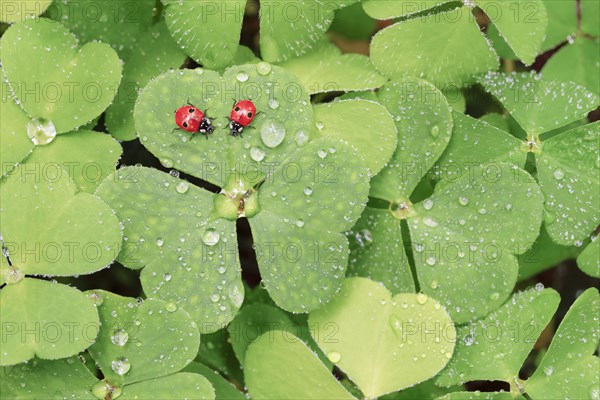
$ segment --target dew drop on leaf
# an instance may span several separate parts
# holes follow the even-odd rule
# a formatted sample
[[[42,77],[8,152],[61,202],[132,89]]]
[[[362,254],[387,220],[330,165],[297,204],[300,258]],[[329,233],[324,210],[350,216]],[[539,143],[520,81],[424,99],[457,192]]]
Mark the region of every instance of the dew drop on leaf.
[[[263,76],[267,75],[271,72],[272,68],[271,64],[264,62],[259,62],[256,66],[256,70],[259,75],[263,75]]]
[[[313,191],[313,189],[309,187],[308,187],[304,189],[304,193],[307,197],[308,196],[312,195]]]
[[[327,157],[327,152],[323,150],[319,150],[317,153],[317,154],[319,157],[319,158],[323,159]]]
[[[27,133],[32,142],[36,145],[46,145],[52,142],[57,134],[56,129],[53,123],[49,120],[45,118],[33,118],[28,122],[27,127]]]
[[[176,185],[176,191],[181,194],[182,194],[186,193],[189,189],[189,184],[183,180]]]
[[[169,273],[165,273],[164,276],[164,280],[167,282],[171,281],[172,277],[173,276]]]
[[[165,309],[169,312],[175,312],[178,308],[178,307],[175,303],[171,302],[167,302],[165,306]]]
[[[113,344],[121,347],[125,345],[128,341],[129,339],[129,335],[127,331],[123,329],[119,329],[115,331],[111,337],[111,340]]]
[[[212,294],[210,297],[211,302],[215,303],[219,301],[220,299],[220,295],[218,294]]]
[[[434,203],[432,199],[427,199],[423,202],[423,206],[425,210],[430,210],[434,207],[433,206]]]
[[[422,305],[426,304],[428,300],[428,298],[425,294],[421,293],[419,293],[416,298],[418,303]]]
[[[236,79],[240,82],[243,82],[241,83],[248,81],[249,78],[247,73],[246,73],[242,71],[236,75]]]
[[[278,100],[274,99],[270,99],[272,100],[269,100],[269,106],[270,108],[275,110],[279,108],[280,104]]]
[[[131,365],[128,359],[124,357],[120,357],[112,361],[111,366],[112,370],[119,375],[125,375],[130,370],[131,366]]]
[[[266,146],[270,148],[274,148],[278,146],[283,142],[286,132],[285,127],[280,123],[276,121],[272,120],[267,120],[262,124],[260,133],[262,141]]]
[[[164,240],[161,238],[157,238],[156,243],[157,246],[162,247],[164,244]]]
[[[295,135],[295,141],[297,145],[297,146],[301,147],[305,145],[309,140],[309,136],[307,132],[303,130],[298,130]]]
[[[565,174],[563,170],[559,169],[558,169],[553,172],[553,177],[557,180],[562,180],[564,178]]]
[[[340,353],[336,351],[332,351],[327,354],[328,359],[334,364],[340,362],[341,358],[341,354]]]
[[[460,197],[459,198],[459,204],[462,204],[460,205],[465,206],[469,204],[469,199],[463,196],[462,196]]]
[[[215,230],[211,228],[207,228],[202,236],[202,240],[205,245],[209,246],[213,246],[217,244],[219,242],[220,238],[220,234]]]
[[[96,306],[103,304],[103,299],[102,295],[97,292],[94,291],[90,293],[89,292],[88,296]]]
[[[265,157],[265,151],[259,147],[252,147],[250,151],[250,156],[254,161],[258,162],[262,161]]]
[[[440,130],[439,126],[438,125],[434,125],[431,129],[430,132],[433,137],[436,138],[439,136]]]

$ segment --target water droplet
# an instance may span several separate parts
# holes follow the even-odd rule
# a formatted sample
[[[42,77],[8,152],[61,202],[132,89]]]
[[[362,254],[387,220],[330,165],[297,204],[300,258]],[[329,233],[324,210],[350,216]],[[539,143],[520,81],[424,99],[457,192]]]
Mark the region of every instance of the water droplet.
[[[428,298],[425,294],[421,293],[419,293],[416,298],[417,302],[422,305],[426,304],[428,300]]]
[[[295,141],[297,145],[297,146],[301,147],[305,145],[309,140],[309,136],[308,133],[303,130],[298,130],[295,135]]]
[[[9,267],[5,272],[4,270],[4,279],[7,283],[12,284],[14,284],[20,282],[25,276],[25,275],[21,269],[13,267]]]
[[[104,299],[103,298],[101,294],[95,291],[93,291],[89,293],[88,296],[96,306],[100,305],[102,304]]]
[[[165,306],[165,309],[169,312],[175,312],[178,308],[177,304],[176,304],[172,302],[167,302]]]
[[[28,122],[27,127],[27,133],[32,142],[36,145],[47,145],[53,141],[57,134],[56,129],[53,123],[49,120],[45,118],[34,118]]]
[[[202,240],[207,246],[212,246],[216,245],[219,241],[220,239],[220,235],[215,229],[209,228],[210,229],[206,229],[203,235]]]
[[[306,196],[310,196],[313,192],[313,189],[309,187],[308,187],[304,189],[304,193]]]
[[[498,292],[494,292],[490,295],[490,299],[495,301],[499,299],[500,295]]]
[[[364,229],[355,234],[355,238],[360,247],[364,247],[367,245],[371,244],[373,242],[372,233],[369,229]]]
[[[172,277],[173,276],[169,273],[165,273],[164,276],[164,280],[167,282],[171,281]]]
[[[479,210],[478,208],[478,213],[482,215],[483,215],[487,214],[487,210],[484,208],[480,208]]]
[[[275,148],[283,142],[286,132],[285,127],[280,123],[276,121],[272,120],[266,120],[262,125],[260,130],[261,138],[263,142],[267,147],[271,148]]]
[[[302,228],[305,224],[303,220],[297,220],[296,222],[296,226],[300,228]]]
[[[468,347],[474,344],[474,337],[472,335],[468,335],[464,337],[463,341],[465,345],[466,346]]]
[[[319,121],[319,122],[316,123],[316,126],[318,130],[322,130],[324,127],[324,123]]]
[[[236,79],[240,82],[244,82],[248,81],[249,77],[247,73],[242,71],[236,75]]]
[[[111,337],[111,340],[113,344],[121,347],[125,345],[128,341],[129,339],[129,335],[127,331],[123,329],[119,329],[115,331]]]
[[[538,291],[538,292],[543,290],[544,288],[544,284],[540,282],[535,285],[535,290]]]
[[[553,177],[557,180],[562,180],[565,176],[564,170],[558,169],[553,172]]]
[[[588,390],[588,392],[590,400],[600,400],[600,387],[597,385],[591,385]]]
[[[203,75],[204,71],[204,69],[200,67],[198,68],[196,68],[195,71],[197,75]]]
[[[553,373],[553,367],[551,366],[547,366],[549,367],[545,367],[543,371],[546,376],[551,376]]]
[[[437,221],[429,217],[425,217],[424,219],[423,217],[423,223],[427,226],[433,228],[437,227],[439,225]]]
[[[124,357],[120,357],[112,361],[111,366],[112,370],[119,375],[124,375],[130,370],[131,366],[131,365],[128,359]]]
[[[436,289],[439,285],[437,281],[436,280],[432,280],[429,285],[432,289]]]
[[[436,263],[436,258],[433,256],[428,256],[425,261],[427,265],[434,266]]]
[[[271,72],[272,68],[271,64],[264,62],[259,62],[256,66],[257,73],[264,76],[269,74]]]
[[[427,199],[423,202],[423,206],[425,210],[430,210],[434,207],[433,206],[434,203],[432,199]]]
[[[161,238],[157,238],[156,243],[157,246],[162,247],[164,244],[164,240]]]
[[[165,158],[160,160],[161,164],[166,168],[172,168],[174,165],[173,159]]]
[[[340,362],[341,358],[341,354],[340,353],[336,351],[332,351],[327,354],[328,359],[334,364]]]
[[[317,153],[317,154],[319,157],[319,158],[323,159],[327,157],[327,152],[323,150],[319,150]]]
[[[460,197],[459,198],[459,204],[462,204],[460,205],[465,206],[469,204],[469,199],[463,196],[462,196]]]
[[[254,161],[259,162],[261,161],[265,158],[266,154],[264,150],[259,147],[252,147],[250,151],[250,156]]]
[[[215,303],[219,301],[220,299],[220,295],[218,294],[212,294],[210,297],[211,302]]]
[[[430,131],[430,132],[433,137],[436,138],[439,136],[440,130],[439,126],[437,125],[433,125]]]
[[[176,185],[176,191],[181,194],[182,194],[186,193],[189,189],[189,184],[183,180]]]
[[[269,102],[269,106],[270,108],[275,110],[278,109],[280,104],[278,100],[274,99],[270,99]]]

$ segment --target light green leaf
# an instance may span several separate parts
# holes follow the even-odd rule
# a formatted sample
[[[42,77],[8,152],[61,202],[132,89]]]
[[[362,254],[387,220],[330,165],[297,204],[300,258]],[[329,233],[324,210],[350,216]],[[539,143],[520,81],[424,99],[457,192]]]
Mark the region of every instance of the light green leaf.
[[[322,138],[312,142],[286,160],[260,188],[259,201],[262,210],[249,221],[251,226],[263,283],[273,300],[283,309],[294,312],[307,312],[320,306],[336,292],[341,284],[347,263],[348,243],[342,232],[350,229],[361,213],[366,203],[368,191],[368,174],[360,157],[349,147],[332,139]],[[323,208],[328,210],[327,214],[322,213]]]
[[[476,391],[474,392],[456,392],[448,394],[438,398],[437,400],[522,400],[527,399],[520,395],[510,392],[484,392]]]
[[[283,2],[276,0],[263,0],[260,4],[260,30],[261,36],[260,47],[262,58],[269,62],[280,62],[302,55],[312,48],[317,42],[323,38],[324,34],[331,25],[336,10],[356,2],[357,0],[290,0]]]
[[[587,245],[584,251],[577,258],[577,264],[582,271],[591,276],[596,278],[600,278],[600,240],[594,237],[591,243]]]
[[[146,399],[167,400],[178,399],[201,400],[215,400],[215,392],[211,384],[206,378],[201,375],[193,373],[178,373],[161,378],[144,381],[125,386],[120,397],[124,400],[135,399]]]
[[[542,46],[542,50],[546,51],[567,40],[568,37],[575,34],[577,30],[578,19],[577,14],[577,4],[576,0],[559,1],[553,0],[543,0],[548,16],[548,26],[546,32],[546,37]]]
[[[396,148],[398,133],[392,117],[385,107],[375,102],[364,100],[344,100],[320,105],[314,108],[314,117],[319,136],[323,136],[337,139],[353,147],[362,157],[371,175],[379,173],[390,159]]]
[[[207,68],[218,69],[223,68],[231,64],[237,52],[241,31],[246,0],[161,0],[165,6],[164,13],[166,22],[172,36],[190,57]]]
[[[4,34],[1,40],[4,72],[8,82],[21,102],[28,115],[35,118],[42,117],[48,119],[54,124],[57,133],[67,132],[85,124],[101,114],[112,102],[121,79],[121,63],[116,53],[106,44],[94,42],[78,47],[77,39],[62,25],[56,22],[41,18],[13,25]],[[36,88],[32,95],[31,88]]]
[[[216,399],[223,400],[246,400],[246,397],[237,388],[215,371],[198,362],[192,362],[183,370],[187,372],[191,372],[202,375],[210,382],[214,389]]]
[[[444,96],[454,111],[462,113],[466,113],[466,98],[464,92],[460,89],[456,87],[449,86],[447,87],[442,87],[441,90]]]
[[[76,193],[76,187],[67,172],[58,166],[46,169],[39,165],[24,164],[14,169],[9,176],[4,178],[0,186],[2,201],[1,217],[3,241],[7,248],[13,267],[27,275],[66,276],[85,274],[97,271],[109,265],[118,253],[122,238],[122,233],[115,213],[102,200],[88,193]]]
[[[11,367],[0,369],[1,384],[3,397],[18,400],[30,399],[31,400],[48,398],[51,396],[55,398],[68,398],[86,400],[97,400],[90,390],[97,381],[77,356],[65,359],[50,361],[37,359]]]
[[[454,126],[451,139],[444,153],[438,161],[438,165],[441,169],[440,174],[448,175],[465,166],[484,164],[492,162],[508,162],[520,166],[524,166],[527,156],[527,149],[523,147],[523,142],[507,132],[497,128],[481,119],[478,120],[458,112],[453,112]]]
[[[600,40],[595,40],[578,37],[573,43],[565,46],[559,50],[557,54],[553,55],[545,65],[542,71],[544,79],[559,81],[570,81],[582,86],[596,95],[600,95]]]
[[[542,0],[524,0],[509,2],[500,2],[493,0],[476,0],[477,5],[483,10],[497,28],[501,35],[519,58],[527,65],[531,65],[540,51],[542,43],[545,37],[546,29],[548,22],[548,18],[544,4]]]
[[[540,334],[549,322],[557,308],[561,298],[552,288],[544,290],[529,290],[517,293],[500,308],[483,319],[458,328],[457,337],[457,344],[454,355],[448,365],[437,378],[437,383],[442,386],[449,386],[475,380],[501,380],[511,383],[517,378],[520,369]]]
[[[367,14],[376,19],[383,20],[400,17],[408,16],[428,10],[440,5],[450,2],[452,0],[426,0],[418,2],[414,2],[403,0],[363,0],[362,4],[364,9]]]
[[[0,148],[0,165],[2,166],[1,175],[2,176],[9,172],[17,164],[24,160],[29,153],[33,150],[34,144],[27,135],[27,125],[30,119],[23,109],[16,103],[12,92],[5,79],[4,70],[0,67],[0,91],[2,110],[2,122],[0,125],[0,136],[2,144]]]
[[[98,185],[109,175],[114,172],[117,163],[121,155],[122,149],[119,143],[109,136],[98,132],[88,131],[77,131],[61,135],[48,145],[38,147],[26,160],[27,169],[34,167],[42,171],[49,171],[61,167],[67,172],[80,191],[89,192],[94,192]]]
[[[395,119],[399,137],[398,146],[388,165],[372,181],[371,196],[391,202],[399,202],[407,200],[423,177],[438,159],[450,141],[452,126],[452,119],[450,106],[441,92],[433,85],[423,80],[412,78],[408,78],[386,84],[379,92],[380,103],[385,106]]]
[[[505,39],[498,30],[497,25],[491,24],[487,26],[486,34],[493,46],[496,52],[502,59],[507,60],[518,60],[519,58],[514,52]]]
[[[129,167],[120,169],[100,186],[97,193],[114,208],[119,218],[124,224],[124,235],[127,239],[118,259],[124,265],[131,268],[144,268],[141,277],[144,292],[150,297],[176,303],[192,315],[202,333],[214,332],[233,319],[243,300],[243,289],[240,279],[240,270],[234,222],[214,217],[213,210],[215,195],[170,175],[148,168]]]
[[[36,17],[45,12],[52,2],[52,0],[19,0],[21,1],[5,2],[0,9],[0,21],[9,23],[22,22],[28,19]]]
[[[411,19],[397,23],[379,32],[373,39],[371,46],[371,58],[375,66],[385,75],[392,78],[407,75],[423,78],[441,85],[451,83],[455,85],[471,83],[474,75],[498,68],[498,59],[491,46],[482,35],[469,10],[465,8],[460,8],[453,11]],[[439,45],[445,43],[444,47]]]
[[[192,361],[196,354],[200,341],[200,337],[197,326],[188,313],[174,304],[154,299],[143,300],[140,304],[133,298],[123,297],[101,290],[87,292],[89,297],[97,304],[101,325],[101,330],[98,339],[88,350],[108,381],[114,384],[122,385],[165,376],[179,371]]]
[[[600,172],[598,168],[600,164],[598,159],[600,134],[600,122],[595,122],[560,134],[542,142],[540,154],[536,154],[539,183],[545,198],[545,219],[547,230],[551,237],[556,243],[566,245],[581,245],[582,241],[594,231],[600,223]]]
[[[309,325],[317,327],[313,335],[318,344],[326,353],[331,361],[344,371],[362,391],[366,398],[373,398],[420,383],[436,375],[448,362],[452,355],[456,332],[450,316],[436,301],[423,294],[398,294],[392,298],[391,293],[383,286],[364,278],[347,278],[339,294],[326,305],[310,314]],[[336,330],[335,340],[327,340],[328,325],[334,325]]]
[[[483,166],[465,165],[444,178],[437,184],[433,196],[414,207],[415,216],[408,219],[418,279],[423,292],[439,301],[445,306],[456,323],[463,323],[487,314],[501,305],[512,292],[518,273],[518,265],[515,255],[525,252],[538,235],[542,218],[542,195],[538,186],[526,172],[511,164],[491,163]]]
[[[341,35],[342,37],[354,40],[369,40],[377,27],[377,21],[376,21],[366,14],[361,3],[357,1],[357,3],[336,11],[330,30],[330,32]]]
[[[525,390],[532,399],[566,398],[581,399],[588,398],[593,399],[596,394],[600,392],[600,378],[597,372],[600,368],[600,359],[593,354],[597,349],[600,338],[600,328],[598,322],[598,311],[600,307],[600,299],[597,288],[590,288],[580,295],[568,311],[555,334],[552,342],[533,376],[525,383]]]
[[[547,81],[534,72],[506,74],[491,72],[479,80],[485,89],[500,101],[500,102],[528,134],[536,136],[554,129],[559,128],[586,116],[588,112],[598,107],[599,101],[598,97],[583,87],[570,82]]]
[[[382,282],[393,294],[402,293],[410,293],[415,291],[415,285],[401,235],[401,220],[392,217],[389,210],[376,209],[367,207],[359,220],[349,233],[350,250],[351,250],[348,269],[348,275],[365,277],[375,281]]]
[[[26,278],[17,283],[5,286],[0,292],[0,321],[2,328],[2,337],[0,357],[0,366],[11,365],[28,361],[35,356],[45,359],[57,359],[72,356],[88,348],[95,341],[99,326],[98,314],[92,302],[82,293],[71,287],[42,280]]]
[[[127,51],[122,52],[126,61],[123,71],[123,78],[113,104],[107,109],[105,122],[108,130],[116,138],[122,140],[132,140],[136,138],[133,116],[133,111],[139,90],[145,86],[153,77],[172,68],[177,68],[183,63],[185,56],[174,42],[163,21],[151,27],[147,32],[139,34],[136,45]]]
[[[300,398],[310,400],[332,399],[349,400],[354,399],[330,372],[301,340],[286,332],[274,331],[261,336],[248,347],[246,354],[245,377],[250,396],[254,399],[292,400]]]
[[[298,76],[301,82],[310,94],[344,91],[351,91],[375,89],[383,85],[388,80],[377,72],[368,57],[358,54],[344,54],[334,45],[325,39],[317,44],[314,49],[299,57],[295,57],[278,65]]]
[[[312,109],[309,96],[293,75],[279,67],[264,64],[236,66],[225,71],[222,79],[216,72],[199,69],[166,73],[151,81],[141,93],[134,114],[137,130],[142,143],[166,165],[173,166],[180,170],[223,187],[227,182],[237,186],[232,180],[255,183],[261,180],[267,172],[308,141],[312,122]],[[189,132],[174,131],[176,127],[173,112],[188,101],[203,110],[208,110],[208,117],[229,116],[234,99],[251,99],[261,114],[257,115],[251,126],[256,129],[245,129],[242,137],[231,137],[226,118],[214,119],[215,132],[207,139],[198,136],[191,141]]]
[[[600,36],[600,3],[594,0],[581,0],[580,6],[581,10],[581,29],[584,33],[596,36]]]

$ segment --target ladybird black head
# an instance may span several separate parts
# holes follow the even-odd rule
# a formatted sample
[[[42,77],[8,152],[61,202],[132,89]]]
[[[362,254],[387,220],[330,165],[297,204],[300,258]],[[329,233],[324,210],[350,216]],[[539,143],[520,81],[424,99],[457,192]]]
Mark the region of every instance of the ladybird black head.
[[[195,111],[195,109],[194,108],[190,108],[189,111],[189,113],[194,113]]]

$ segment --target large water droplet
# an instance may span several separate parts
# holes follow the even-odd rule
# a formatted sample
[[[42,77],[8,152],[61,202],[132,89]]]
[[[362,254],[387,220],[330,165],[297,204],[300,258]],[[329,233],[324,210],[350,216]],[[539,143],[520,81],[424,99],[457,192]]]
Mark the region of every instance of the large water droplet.
[[[202,240],[207,246],[212,246],[216,245],[219,241],[220,239],[220,235],[215,229],[209,228],[210,229],[206,229],[203,235]]]
[[[264,76],[269,74],[271,72],[272,68],[271,64],[264,62],[259,62],[256,66],[257,73]]]
[[[125,345],[128,341],[129,339],[129,335],[127,331],[123,329],[119,329],[115,331],[111,337],[111,340],[113,344],[121,347]]]
[[[275,110],[279,108],[280,104],[278,100],[274,99],[270,99],[272,100],[269,100],[269,106],[270,108]]]
[[[119,375],[125,375],[130,370],[131,366],[131,365],[128,359],[124,357],[120,357],[112,361],[111,366],[112,370]]]
[[[175,312],[178,308],[177,304],[176,304],[172,302],[167,302],[165,306],[165,309],[169,312]]]
[[[261,161],[265,158],[266,154],[264,150],[259,147],[252,147],[250,151],[250,156],[254,161],[259,162]]]
[[[275,148],[283,142],[286,132],[285,127],[279,122],[272,120],[267,120],[262,124],[260,133],[262,141],[267,147],[271,148]]]
[[[429,217],[425,217],[424,219],[423,217],[423,223],[427,226],[433,228],[437,227],[439,224],[437,221]]]
[[[327,354],[328,359],[334,364],[340,362],[341,358],[341,354],[340,353],[336,351],[332,351]]]
[[[425,294],[421,293],[419,293],[416,298],[417,302],[422,305],[426,304],[428,300],[428,298]]]
[[[36,145],[45,145],[51,143],[57,135],[56,129],[53,123],[49,120],[45,118],[33,118],[28,122],[27,127],[27,133],[32,142]]]
[[[564,170],[558,169],[553,172],[553,177],[557,180],[562,180],[565,176]]]
[[[427,199],[423,202],[423,206],[425,210],[430,210],[434,207],[433,206],[434,203],[432,199]]]
[[[183,180],[176,185],[176,191],[181,194],[182,194],[186,193],[189,189],[189,184]]]
[[[236,79],[240,82],[244,82],[248,81],[249,78],[247,73],[242,71],[236,75]]]

